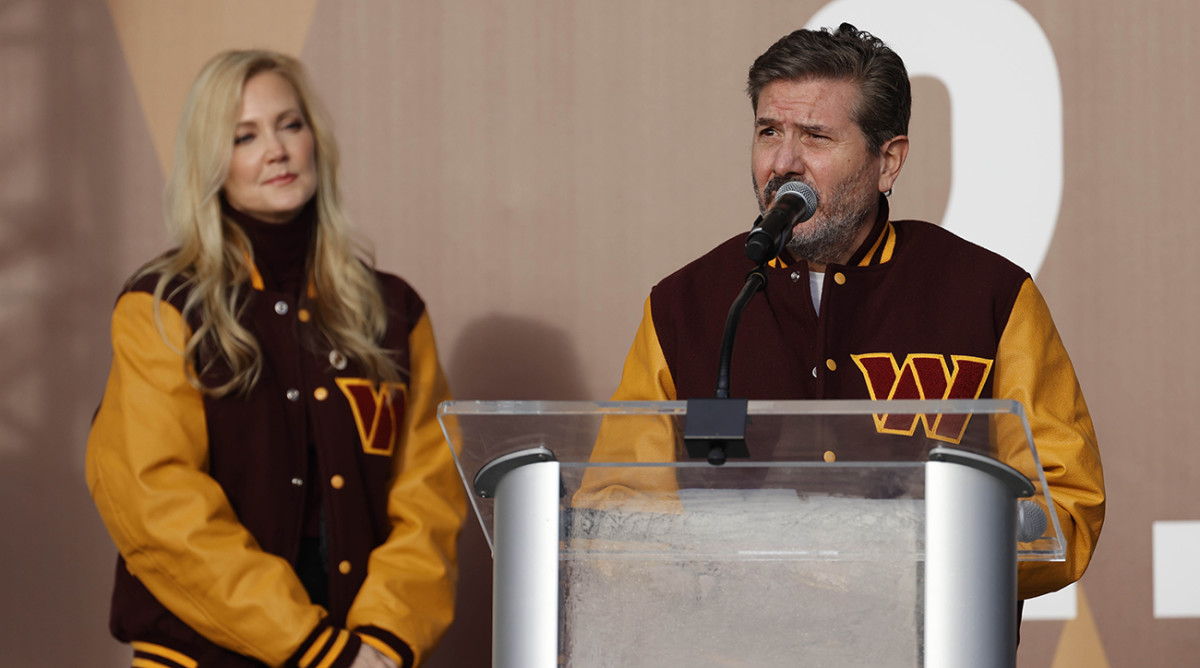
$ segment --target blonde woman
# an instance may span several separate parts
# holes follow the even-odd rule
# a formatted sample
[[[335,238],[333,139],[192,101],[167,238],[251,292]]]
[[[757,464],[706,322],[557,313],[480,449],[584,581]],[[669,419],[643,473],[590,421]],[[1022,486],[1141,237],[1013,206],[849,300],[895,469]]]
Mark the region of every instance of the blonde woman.
[[[93,498],[120,552],[110,622],[115,637],[134,646],[133,665],[151,667],[272,666],[381,668],[417,666],[435,645],[452,618],[458,532],[466,509],[451,456],[435,418],[436,405],[449,397],[423,301],[402,279],[372,270],[353,254],[337,186],[338,153],[328,124],[297,60],[261,50],[220,53],[204,67],[192,88],[181,120],[165,213],[177,246],[136,273],[117,300],[112,321],[113,364],[88,441],[87,477]]]

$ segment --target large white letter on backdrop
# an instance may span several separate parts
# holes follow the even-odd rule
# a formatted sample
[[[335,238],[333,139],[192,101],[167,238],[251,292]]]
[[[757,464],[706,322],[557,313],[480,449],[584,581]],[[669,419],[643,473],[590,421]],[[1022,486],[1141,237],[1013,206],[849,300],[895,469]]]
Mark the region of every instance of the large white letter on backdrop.
[[[880,37],[902,55],[910,75],[938,78],[948,90],[951,108],[951,188],[942,226],[1009,259],[1036,275],[1045,257],[1057,222],[1063,179],[1062,116],[1061,88],[1056,61],[1048,40],[1037,21],[1023,8],[1011,0],[834,0],[817,12],[805,27],[835,27],[845,21]]]
[[[808,21],[807,28],[834,27],[845,21],[882,38],[902,56],[911,76],[937,77],[948,90],[951,106],[951,189],[942,225],[961,236],[1001,254],[1036,275],[1046,255],[1057,222],[1063,178],[1061,87],[1055,57],[1043,30],[1024,8],[1009,0],[833,0]],[[1069,619],[1075,617],[1075,586],[1059,594],[1028,601],[1025,615],[1031,619]]]

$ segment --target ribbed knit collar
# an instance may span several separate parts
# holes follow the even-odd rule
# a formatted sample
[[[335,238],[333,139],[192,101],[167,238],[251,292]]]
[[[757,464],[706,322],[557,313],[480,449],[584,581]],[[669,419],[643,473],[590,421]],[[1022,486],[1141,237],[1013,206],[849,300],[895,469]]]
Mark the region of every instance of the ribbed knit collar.
[[[222,197],[222,209],[224,214],[241,228],[250,241],[255,265],[263,280],[265,289],[284,293],[298,297],[304,283],[310,246],[312,241],[316,223],[315,198],[311,199],[291,221],[280,223],[265,222],[235,209]]]
[[[876,219],[868,236],[846,263],[838,266],[871,266],[891,262],[896,243],[896,231],[890,220],[890,207],[887,199],[882,193],[879,197],[880,204]],[[772,260],[768,263],[771,268],[782,269],[799,262],[791,257],[790,252],[786,252],[782,255]],[[763,216],[759,216],[752,228],[761,224]]]

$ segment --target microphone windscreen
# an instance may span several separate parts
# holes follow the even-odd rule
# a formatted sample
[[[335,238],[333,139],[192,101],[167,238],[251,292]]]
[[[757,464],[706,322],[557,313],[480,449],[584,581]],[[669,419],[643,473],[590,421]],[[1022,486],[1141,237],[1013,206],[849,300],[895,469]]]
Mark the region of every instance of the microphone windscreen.
[[[802,214],[798,218],[799,221],[804,221],[811,217],[815,212],[818,206],[818,197],[814,189],[807,184],[799,181],[791,181],[780,187],[776,193],[773,202],[779,202],[781,198],[788,195],[799,196],[804,202],[805,207]]]
[[[1017,501],[1017,540],[1022,543],[1031,542],[1041,537],[1048,526],[1047,516],[1040,506],[1032,501],[1022,499]]]

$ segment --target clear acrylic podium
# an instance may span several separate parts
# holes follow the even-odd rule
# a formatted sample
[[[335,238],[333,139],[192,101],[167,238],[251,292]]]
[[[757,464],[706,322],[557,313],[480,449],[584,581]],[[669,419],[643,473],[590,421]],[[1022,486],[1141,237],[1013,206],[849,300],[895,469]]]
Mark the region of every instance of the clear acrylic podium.
[[[748,455],[717,466],[689,457],[683,439],[688,418],[686,402],[446,402],[438,415],[494,557],[493,667],[498,668],[593,668],[778,666],[885,667],[1012,667],[1015,663],[1016,560],[1062,560],[1064,542],[1054,508],[1021,404],[1005,400],[748,402],[745,439]]]

